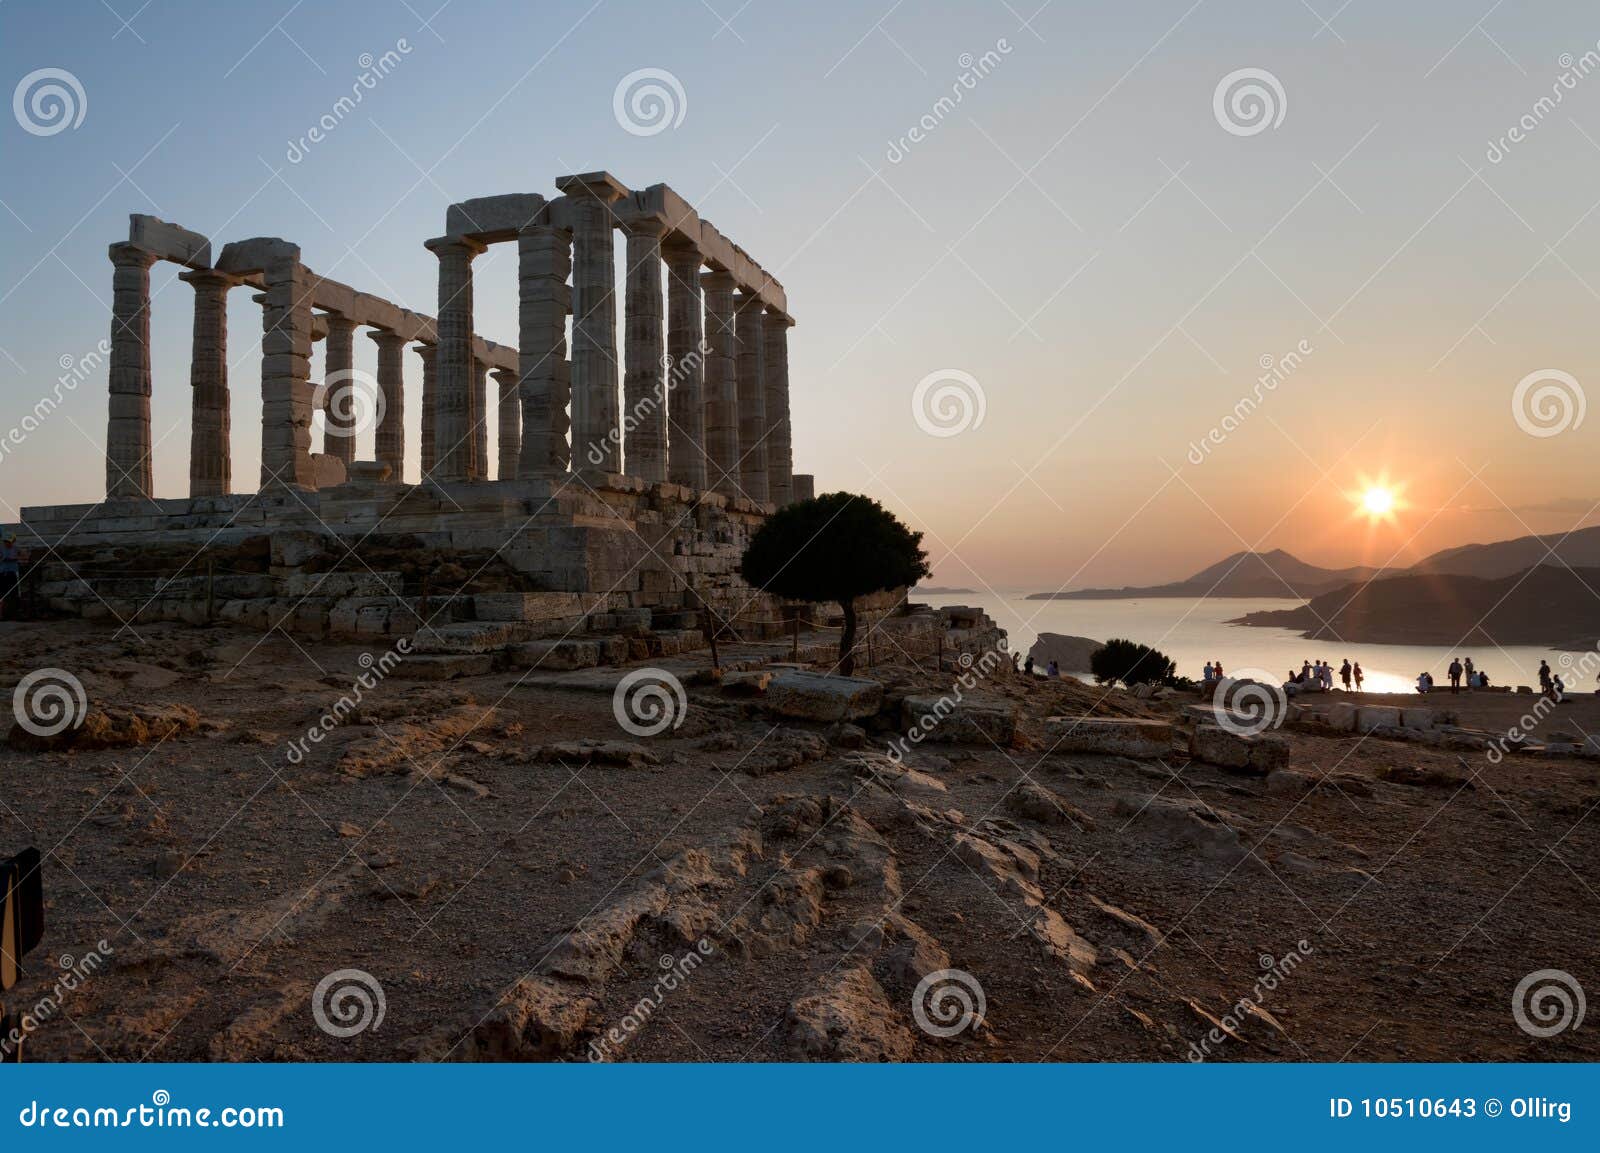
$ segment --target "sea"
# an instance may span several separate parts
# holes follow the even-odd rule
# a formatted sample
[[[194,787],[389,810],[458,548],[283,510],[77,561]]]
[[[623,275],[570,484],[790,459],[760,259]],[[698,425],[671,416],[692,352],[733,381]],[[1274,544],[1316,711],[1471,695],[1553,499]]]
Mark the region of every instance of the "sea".
[[[1455,648],[1417,645],[1350,644],[1305,639],[1295,630],[1226,624],[1251,611],[1295,608],[1304,601],[1274,598],[1144,598],[1089,600],[1028,600],[1026,592],[913,593],[910,600],[935,606],[966,605],[984,609],[1008,634],[1012,650],[1025,656],[1040,632],[1046,632],[1097,639],[1127,638],[1159,649],[1176,662],[1178,674],[1199,680],[1206,661],[1220,661],[1228,675],[1283,680],[1306,661],[1327,660],[1337,669],[1346,658],[1362,666],[1367,692],[1414,692],[1419,672],[1429,670],[1438,685],[1449,686],[1446,671],[1453,657],[1472,658],[1476,667],[1488,673],[1491,685],[1537,685],[1539,661],[1546,659],[1571,690],[1593,691],[1600,661],[1591,654],[1565,652],[1532,646],[1464,646]]]

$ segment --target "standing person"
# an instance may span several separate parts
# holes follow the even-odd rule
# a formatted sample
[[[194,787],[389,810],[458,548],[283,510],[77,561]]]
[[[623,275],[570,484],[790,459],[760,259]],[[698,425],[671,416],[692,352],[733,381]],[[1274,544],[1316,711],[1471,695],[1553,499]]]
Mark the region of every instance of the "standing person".
[[[1323,684],[1325,691],[1331,692],[1333,688],[1333,682],[1334,676],[1331,663],[1325,660],[1323,661],[1322,674]]]
[[[1033,656],[1030,653],[1027,657],[1024,666],[1024,674],[1032,678],[1034,674],[1035,665]]]
[[[1302,681],[1306,683],[1310,682],[1312,678],[1312,667],[1310,661],[1308,660],[1303,662],[1301,673]]]
[[[1538,675],[1541,691],[1545,695],[1549,696],[1552,686],[1552,675],[1547,660],[1541,660],[1538,672]]]
[[[1470,656],[1464,659],[1464,670],[1467,688],[1470,691],[1477,687],[1477,683],[1474,662]]]
[[[1352,667],[1349,658],[1345,658],[1340,669],[1340,677],[1344,691],[1349,692],[1351,687],[1352,671]]]
[[[1207,661],[1203,669],[1203,684],[1209,686],[1215,678],[1215,672],[1212,662]]]
[[[19,587],[21,554],[17,546],[15,533],[8,530],[0,541],[0,621],[16,615],[20,591]]]
[[[1048,678],[1054,679],[1058,679],[1060,675],[1060,671],[1057,661],[1053,659],[1048,662],[1046,674]]]
[[[1360,694],[1363,690],[1363,682],[1364,678],[1362,669],[1358,660],[1353,667],[1353,674],[1355,685],[1355,691]]]
[[[1463,667],[1459,659],[1453,657],[1452,661],[1447,670],[1451,685],[1452,694],[1458,693],[1463,672]]]

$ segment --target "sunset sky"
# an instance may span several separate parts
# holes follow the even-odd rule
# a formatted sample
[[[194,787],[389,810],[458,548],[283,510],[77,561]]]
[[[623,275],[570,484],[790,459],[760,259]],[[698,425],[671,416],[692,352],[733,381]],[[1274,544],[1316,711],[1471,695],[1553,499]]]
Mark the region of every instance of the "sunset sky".
[[[26,105],[0,124],[0,427],[10,428],[109,332],[110,242],[126,238],[128,213],[149,213],[226,241],[264,235],[296,240],[314,270],[428,313],[436,308],[437,262],[424,248],[453,200],[509,192],[554,193],[557,175],[605,168],[631,187],[667,182],[784,283],[797,325],[790,337],[796,470],[816,474],[818,489],[868,492],[926,532],[938,584],[1037,589],[1174,580],[1241,548],[1284,548],[1315,564],[1406,563],[1440,548],[1598,522],[1600,414],[1581,419],[1585,389],[1600,379],[1600,22],[1591,3],[1186,0],[1132,4],[657,2],[336,4],[40,3],[0,5],[0,72],[9,88],[43,67],[69,71],[82,86],[82,122],[45,135],[26,130]],[[93,501],[103,495],[104,370],[0,459],[0,519],[15,521],[19,506]],[[166,264],[152,274],[157,495],[187,492],[191,291]],[[230,295],[235,487],[253,487],[259,455],[259,309],[243,290]],[[620,80],[649,67],[680,83],[682,121],[649,136],[627,131],[613,107]],[[516,344],[515,248],[500,245],[476,263],[477,328],[489,339]],[[403,45],[398,63],[320,143],[295,145],[362,74],[362,59]],[[1243,123],[1218,86],[1241,69],[1269,102],[1267,123]],[[970,411],[913,412],[920,382],[925,403],[948,384],[974,403]],[[1369,518],[1356,503],[1373,486],[1395,494],[1392,516]],[[1256,380],[1293,352],[1292,367],[1266,388]],[[357,340],[357,367],[374,368],[375,345]],[[420,389],[420,363],[408,355],[408,387]]]

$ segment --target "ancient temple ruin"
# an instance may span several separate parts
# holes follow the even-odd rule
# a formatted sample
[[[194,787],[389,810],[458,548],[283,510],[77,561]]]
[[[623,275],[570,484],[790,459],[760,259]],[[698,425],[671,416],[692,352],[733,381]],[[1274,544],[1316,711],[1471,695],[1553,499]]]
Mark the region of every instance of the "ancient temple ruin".
[[[148,216],[133,215],[127,240],[111,245],[114,299],[110,344],[105,500],[94,504],[23,509],[22,545],[46,549],[57,562],[43,590],[55,609],[126,620],[199,616],[199,569],[207,569],[204,616],[322,631],[409,633],[447,604],[444,621],[479,618],[472,583],[417,588],[417,573],[386,571],[384,562],[418,549],[496,574],[489,589],[517,608],[489,614],[566,621],[621,611],[655,610],[668,619],[711,606],[753,622],[775,616],[736,576],[747,537],[775,508],[812,494],[811,477],[792,473],[788,331],[793,322],[782,285],[664,184],[632,192],[605,171],[558,178],[554,197],[531,193],[479,198],[448,206],[442,236],[424,242],[439,267],[437,313],[427,316],[315,273],[296,244],[272,237],[227,242],[214,257],[211,239]],[[153,492],[152,388],[150,345],[150,268],[161,259],[179,264],[194,293],[189,494],[181,498]],[[261,464],[256,493],[233,492],[226,297],[231,288],[249,289],[261,307]],[[473,259],[501,241],[518,245],[519,347],[484,340],[474,329]],[[356,460],[354,337],[360,328],[377,344],[372,459]],[[406,484],[405,413],[421,407],[421,483]],[[408,348],[421,359],[421,394],[408,396],[402,366]],[[619,230],[624,273],[620,356],[615,285]],[[313,342],[326,340],[323,382],[311,379]],[[313,412],[324,413],[321,452],[313,451]],[[489,420],[498,428],[497,461],[487,460]]]

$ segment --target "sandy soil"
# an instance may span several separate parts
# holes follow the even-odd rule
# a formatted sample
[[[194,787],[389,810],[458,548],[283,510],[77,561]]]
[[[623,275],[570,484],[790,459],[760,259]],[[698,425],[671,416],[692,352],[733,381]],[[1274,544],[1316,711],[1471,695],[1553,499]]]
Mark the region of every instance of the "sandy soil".
[[[584,1059],[597,1037],[614,1059],[1187,1060],[1598,1060],[1600,1033],[1591,1025],[1536,1039],[1515,1022],[1512,992],[1528,973],[1555,968],[1600,991],[1600,762],[1575,758],[1483,757],[1375,738],[1292,732],[1292,769],[1263,778],[1236,776],[1176,754],[1149,760],[1052,753],[1042,720],[1053,713],[1173,716],[1194,697],[1147,704],[1072,683],[1026,685],[1006,675],[982,688],[1020,705],[1019,735],[1009,746],[922,744],[899,767],[883,755],[889,736],[785,721],[710,684],[690,686],[686,723],[630,750],[550,749],[579,738],[623,741],[604,682],[564,686],[543,673],[424,684],[393,674],[298,762],[287,752],[363,671],[362,648],[171,626],[140,627],[139,637],[74,622],[2,625],[5,686],[45,665],[73,672],[96,707],[190,705],[201,727],[136,747],[53,752],[0,749],[0,847],[46,849],[47,933],[7,1006],[26,1011],[102,939],[111,947],[102,968],[65,993],[27,1041],[30,1060],[376,1060],[524,1056]],[[913,1002],[920,977],[942,968],[961,969],[984,994],[985,1018],[947,1038],[919,1026]],[[312,992],[331,972],[366,971],[383,991],[383,1020],[347,1038],[318,1027]],[[1530,701],[1483,694],[1449,699],[1465,724],[1509,726]],[[1600,699],[1564,704],[1541,729],[1600,733]],[[948,688],[951,673],[877,669],[898,691]],[[1438,773],[1427,786],[1379,780],[1391,765]]]

